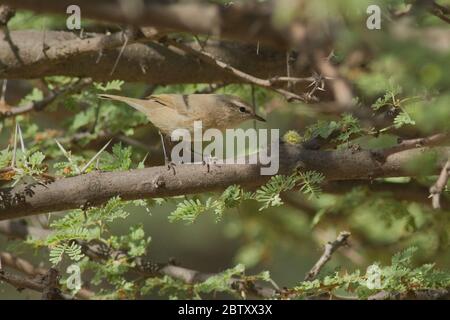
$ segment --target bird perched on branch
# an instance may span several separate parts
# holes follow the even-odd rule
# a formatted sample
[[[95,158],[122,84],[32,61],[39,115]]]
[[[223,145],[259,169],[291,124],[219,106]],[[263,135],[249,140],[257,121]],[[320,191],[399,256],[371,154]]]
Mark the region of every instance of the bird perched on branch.
[[[149,121],[155,125],[160,131],[166,163],[167,164],[169,160],[165,149],[164,140],[162,134],[169,137],[173,131],[177,129],[186,129],[193,134],[194,128],[194,121],[202,121],[202,128],[205,130],[212,128],[218,129],[222,131],[228,128],[232,128],[247,120],[254,120],[265,121],[265,119],[256,114],[253,108],[245,102],[239,98],[231,95],[217,94],[168,94],[152,95],[144,99],[139,99],[115,95],[104,94],[100,94],[99,97],[123,102],[143,113],[148,117]]]

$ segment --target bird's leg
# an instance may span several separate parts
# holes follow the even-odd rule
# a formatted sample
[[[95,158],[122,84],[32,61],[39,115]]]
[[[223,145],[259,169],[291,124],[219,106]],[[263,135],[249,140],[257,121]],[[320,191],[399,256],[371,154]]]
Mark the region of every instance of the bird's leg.
[[[161,142],[163,150],[165,162],[165,165],[168,165],[169,161],[169,158],[168,158],[165,146],[165,143],[164,138],[161,132],[159,131],[157,132],[159,133],[161,140]]]
[[[201,153],[197,153],[195,150],[191,149],[191,158],[194,157],[194,160],[196,155],[200,155],[202,158],[201,162],[199,161],[190,162],[189,164],[202,164],[202,165],[207,167],[207,171],[209,174],[211,166],[212,165],[217,165],[218,159],[217,157],[214,157],[208,154],[208,155],[203,156],[203,154]]]
[[[203,160],[202,163],[202,164],[207,166],[207,170],[208,174],[210,172],[210,168],[212,164],[215,165],[217,165],[218,158],[210,155],[206,155]]]
[[[168,170],[173,170],[174,176],[176,173],[175,166],[176,166],[170,159],[167,154],[164,138],[161,132],[159,130],[158,132],[160,136],[163,150],[165,162],[165,166],[167,166]]]

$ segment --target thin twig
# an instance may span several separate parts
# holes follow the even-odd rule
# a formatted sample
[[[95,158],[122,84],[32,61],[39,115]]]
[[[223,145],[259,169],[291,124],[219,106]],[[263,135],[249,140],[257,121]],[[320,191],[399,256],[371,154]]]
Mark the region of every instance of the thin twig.
[[[434,15],[443,21],[450,24],[450,8],[440,5],[437,3],[433,1],[431,7],[428,9],[430,13]]]
[[[109,145],[111,143],[112,139],[111,139],[103,146],[101,150],[96,153],[85,165],[80,171],[81,174],[85,172],[89,167],[101,154]]]
[[[315,279],[321,270],[325,265],[331,258],[334,252],[340,247],[348,245],[347,241],[351,234],[346,231],[342,231],[338,236],[335,241],[327,243],[323,254],[309,272],[305,275],[305,281],[310,281]]]
[[[128,43],[129,39],[126,32],[123,33],[124,40],[123,44],[118,55],[116,60],[110,73],[110,75],[111,77],[114,73],[119,62]]]
[[[430,187],[430,196],[432,200],[432,205],[433,209],[437,209],[435,210],[441,209],[440,198],[440,197],[446,186],[449,180],[450,172],[450,158],[443,167],[438,178],[436,182],[433,186]]]
[[[73,93],[78,91],[92,83],[92,79],[87,78],[79,81],[74,84],[69,86],[62,89],[56,90],[48,95],[48,96],[39,101],[31,102],[23,106],[16,107],[12,107],[11,110],[0,114],[0,119],[3,118],[13,117],[33,111],[41,111],[57,99],[63,95]]]
[[[291,84],[299,82],[313,82],[316,80],[315,77],[312,76],[308,77],[300,77],[282,76],[275,76],[277,77],[273,77],[268,80],[271,84],[273,84],[281,82],[287,82]]]
[[[99,99],[97,102],[96,108],[95,111],[95,117],[94,122],[92,126],[91,133],[94,134],[97,126],[100,114],[101,104],[102,106],[102,101]]]
[[[11,166],[14,170],[16,162],[17,145],[18,127],[18,123],[16,122],[14,137],[13,144],[13,150],[11,164]]]
[[[47,289],[45,282],[45,276],[40,279],[35,279],[23,277],[10,273],[4,270],[0,270],[0,281],[3,281],[13,286],[20,291],[24,289],[29,289],[35,291],[44,293],[48,293],[47,298],[63,300],[69,300],[73,298],[68,295],[63,294],[58,290],[52,290],[50,293]]]
[[[26,149],[22,132],[21,128],[18,121],[17,123],[16,121],[16,125],[18,129],[19,140],[20,142],[21,150],[24,157],[26,153]]]
[[[283,89],[274,87],[273,84],[273,80],[261,79],[237,69],[226,63],[217,59],[209,53],[205,51],[199,51],[194,49],[189,46],[184,44],[179,41],[167,38],[165,38],[160,40],[160,42],[168,44],[181,50],[187,53],[195,55],[200,59],[205,62],[216,66],[228,73],[242,79],[243,80],[276,92],[284,96],[289,102],[297,100],[307,102],[306,96],[301,96]]]
[[[315,54],[315,61],[318,69],[323,76],[323,80],[320,81],[323,89],[324,85],[324,79],[329,80],[330,85],[333,92],[334,97],[337,103],[344,109],[352,107],[353,93],[350,85],[347,80],[342,77],[339,72],[338,68],[329,61],[333,56],[333,51],[326,57],[325,53],[319,50]],[[320,91],[320,87],[316,89]]]
[[[286,53],[286,76],[289,78],[291,78],[291,68],[290,57],[290,53],[288,50]],[[288,80],[287,85],[288,90],[292,91],[293,86],[293,82]]]
[[[4,79],[2,83],[2,87],[0,93],[0,104],[5,104],[5,94],[6,96],[7,81],[9,80],[5,79]]]
[[[57,145],[65,157],[66,157],[70,164],[74,166],[77,171],[77,174],[79,174],[81,173],[78,167],[74,163],[71,156],[70,156],[69,152],[67,152],[60,142],[56,139],[54,139]]]
[[[255,115],[256,113],[256,107],[257,109],[256,102],[256,97],[255,88],[253,84],[249,85],[251,86],[252,105],[252,108]],[[253,120],[253,128],[256,129],[257,125],[256,120]]]
[[[446,133],[439,133],[427,137],[411,139],[404,140],[400,140],[398,144],[394,146],[384,149],[382,155],[386,157],[391,154],[411,149],[420,148],[427,146],[435,146],[440,145],[450,140],[450,135]]]

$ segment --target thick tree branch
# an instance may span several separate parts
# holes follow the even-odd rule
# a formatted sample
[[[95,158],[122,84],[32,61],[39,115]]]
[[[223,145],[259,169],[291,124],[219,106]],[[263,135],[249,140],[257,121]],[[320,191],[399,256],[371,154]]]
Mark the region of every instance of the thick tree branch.
[[[97,81],[117,79],[133,82],[146,82],[152,84],[211,83],[241,83],[246,81],[214,66],[199,60],[197,56],[170,49],[160,44],[154,43],[145,44],[141,43],[128,44],[125,48],[113,74],[111,74],[120,52],[119,48],[123,43],[122,32],[117,33],[116,43],[108,43],[105,48],[104,40],[106,36],[99,34],[87,39],[79,39],[75,34],[68,32],[46,31],[29,31],[14,31],[10,33],[10,41],[5,40],[0,35],[0,78],[41,78],[46,76],[61,75],[76,77],[89,77]],[[205,45],[203,49],[218,59],[243,71],[263,79],[268,79],[285,74],[285,53],[263,48],[256,52],[256,46],[209,40]],[[194,49],[199,50],[200,46],[196,43],[186,42]],[[66,54],[57,53],[62,47],[66,48]],[[299,69],[293,76],[306,72]],[[43,54],[44,40],[47,54]]]
[[[80,6],[83,17],[97,19],[116,23],[139,26],[151,26],[178,32],[188,32],[196,34],[214,35],[235,40],[241,40],[255,43],[259,41],[276,46],[286,48],[290,43],[294,43],[300,47],[305,47],[308,33],[305,27],[297,22],[282,28],[275,28],[272,22],[273,3],[263,3],[257,2],[243,3],[235,2],[226,6],[205,2],[179,2],[165,1],[153,2],[147,1],[121,2],[105,0],[98,0],[94,1],[84,0],[5,0],[4,3],[22,9],[28,9],[40,13],[53,13],[66,15],[66,10],[69,5],[76,5]]]
[[[56,282],[57,275],[57,271],[55,269],[51,269],[43,276],[39,278],[34,279],[26,277],[21,277],[8,272],[4,270],[0,269],[0,281],[3,281],[15,287],[19,290],[28,289],[42,293],[42,299],[59,300],[70,300],[73,298],[68,295],[61,293]]]
[[[12,189],[2,189],[0,195],[0,220],[15,218],[42,213],[77,208],[88,205],[100,205],[115,196],[120,196],[125,200],[158,197],[163,197],[198,193],[223,189],[233,184],[239,184],[245,186],[256,186],[265,183],[269,177],[261,175],[261,167],[257,164],[212,166],[210,172],[206,172],[205,166],[194,164],[177,165],[176,176],[165,167],[154,167],[123,172],[94,172],[74,177],[60,179],[45,185],[39,184],[18,186]],[[303,149],[299,146],[280,144],[280,174],[290,174],[294,169],[307,170],[314,170],[323,173],[329,181],[338,180],[372,179],[377,177],[404,176],[410,175],[403,167],[427,151],[436,152],[439,160],[448,159],[450,148],[418,149],[408,150],[390,155],[381,161],[376,157],[372,151],[315,151]]]

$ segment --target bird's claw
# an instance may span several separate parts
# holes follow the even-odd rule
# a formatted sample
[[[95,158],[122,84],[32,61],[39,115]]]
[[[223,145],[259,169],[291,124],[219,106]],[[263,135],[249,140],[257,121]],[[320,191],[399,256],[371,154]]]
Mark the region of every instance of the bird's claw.
[[[208,156],[210,155],[206,156],[204,160],[202,160],[202,164],[207,166],[207,171],[209,174],[211,166],[212,165],[217,165],[217,163],[218,159],[216,157]]]
[[[173,170],[173,174],[176,175],[176,164],[171,161],[166,160],[166,166],[168,171]]]

